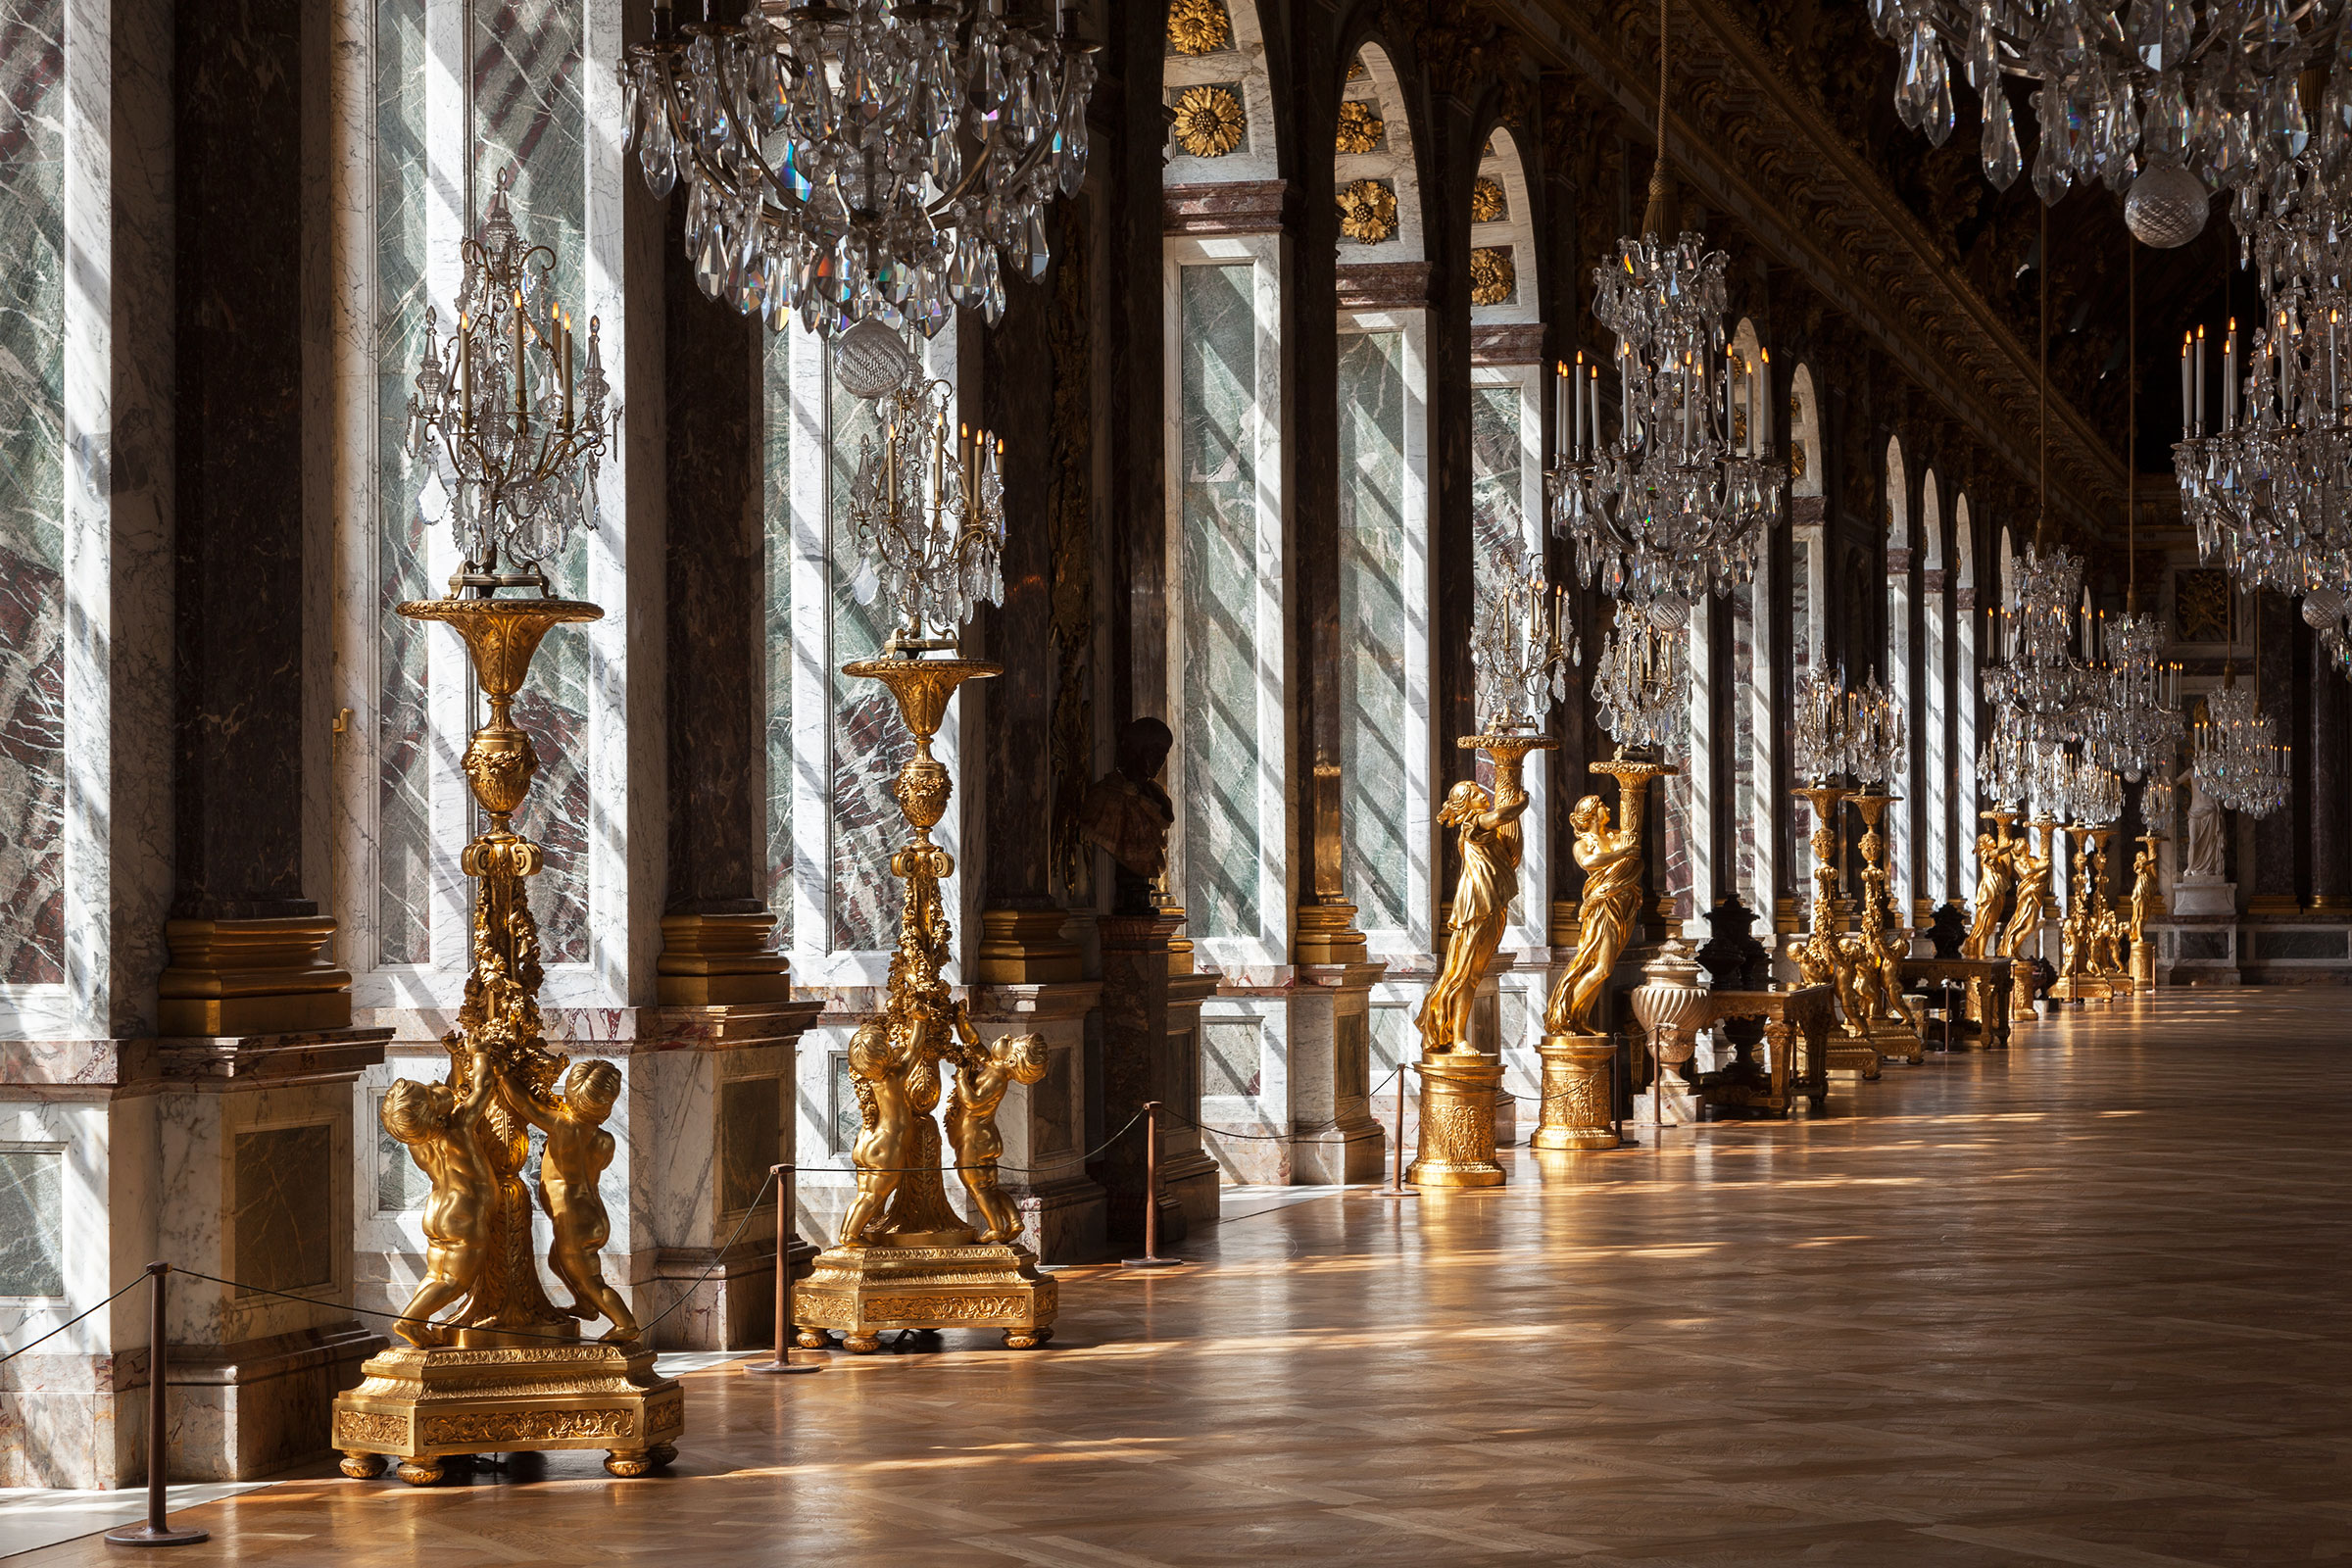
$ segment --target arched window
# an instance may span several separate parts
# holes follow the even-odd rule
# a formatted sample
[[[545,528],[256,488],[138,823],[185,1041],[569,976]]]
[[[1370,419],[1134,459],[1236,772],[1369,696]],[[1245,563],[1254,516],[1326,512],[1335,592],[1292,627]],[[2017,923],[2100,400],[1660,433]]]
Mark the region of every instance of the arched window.
[[[1539,563],[1544,553],[1542,397],[1544,391],[1539,283],[1529,189],[1520,152],[1509,128],[1496,125],[1485,143],[1471,203],[1473,569],[1482,599],[1497,563],[1514,550]],[[1506,948],[1541,947],[1547,942],[1548,907],[1543,891],[1549,886],[1548,798],[1551,785],[1550,753],[1530,756],[1525,773],[1531,804],[1521,822],[1526,837],[1520,896],[1504,938]],[[1478,776],[1491,784],[1485,758]]]
[[[1890,437],[1886,457],[1887,522],[1886,610],[1886,643],[1883,670],[1886,684],[1904,708],[1906,749],[1917,747],[1922,714],[1910,704],[1912,681],[1910,628],[1912,552],[1908,480],[1898,438]],[[1913,888],[1910,768],[1907,758],[1900,760],[1885,787],[1898,799],[1886,809],[1886,850],[1889,893],[1898,910],[1908,910]],[[1931,494],[1933,478],[1932,469],[1928,475]]]
[[[1965,493],[1956,500],[1953,557],[1957,571],[1952,593],[1953,651],[1951,692],[1956,774],[1954,842],[1957,864],[1954,875],[1955,887],[1973,887],[1972,847],[1977,830],[1979,732],[1978,662],[1979,626],[1976,612],[1976,558],[1970,503]]]
[[[1172,220],[1165,243],[1165,397],[1171,410],[1167,503],[1168,649],[1177,765],[1170,875],[1200,956],[1222,969],[1288,962],[1290,873],[1285,816],[1286,608],[1282,573],[1285,499],[1281,451],[1281,199],[1272,105],[1258,18],[1250,0],[1229,0],[1225,33],[1196,54],[1172,38],[1163,79],[1174,120],[1163,181],[1171,209],[1209,186],[1228,199],[1209,234]],[[1243,1094],[1256,1073],[1239,1068],[1222,1084],[1212,1050],[1204,1094]]]
[[[1791,657],[1796,667],[1818,667],[1825,662],[1827,642],[1826,563],[1824,529],[1823,459],[1818,399],[1808,366],[1797,365],[1792,377],[1790,433],[1792,547],[1791,616]]]
[[[1773,912],[1771,761],[1773,662],[1770,617],[1757,612],[1772,603],[1772,551],[1760,550],[1754,580],[1736,586],[1730,597],[1729,702],[1723,706],[1730,721],[1731,864],[1718,878],[1719,890],[1735,893],[1747,907],[1769,918]],[[1743,364],[1761,364],[1763,351],[1751,321],[1742,318],[1735,331],[1732,348]],[[1745,412],[1740,413],[1734,434],[1737,439],[1745,439]]]
[[[1336,389],[1339,440],[1340,595],[1344,875],[1372,956],[1405,969],[1425,965],[1432,947],[1429,652],[1427,316],[1425,273],[1409,265],[1425,257],[1411,135],[1394,69],[1377,45],[1367,44],[1349,71],[1335,148],[1335,184],[1342,212]],[[1394,1035],[1402,1011],[1381,1020]]]
[[[428,306],[447,318],[462,282],[461,243],[478,224],[501,178],[521,233],[555,253],[555,295],[599,323],[603,354],[617,385],[624,354],[617,206],[591,200],[597,179],[618,182],[618,149],[589,136],[589,98],[610,78],[619,31],[577,0],[521,7],[477,7],[461,0],[379,0],[373,11],[373,149],[361,244],[372,240],[372,262],[338,277],[341,307],[372,347],[373,406],[342,429],[360,460],[340,497],[357,582],[338,602],[337,654],[352,718],[341,745],[334,877],[340,939],[354,981],[355,1007],[441,1006],[469,960],[469,885],[455,863],[474,808],[459,763],[474,690],[466,660],[447,631],[393,614],[399,601],[436,596],[459,563],[403,434]],[[606,621],[550,637],[534,661],[514,716],[531,734],[540,768],[514,827],[547,848],[547,867],[530,885],[547,969],[546,1005],[625,1004],[627,838],[616,820],[625,792],[591,787],[627,718],[621,681],[592,679],[595,667],[620,668],[626,596],[619,570],[626,449],[615,449],[599,475],[604,516],[554,566],[556,593],[605,605]],[[466,60],[462,73],[432,64]]]
[[[1926,825],[1924,857],[1921,863],[1920,910],[1929,911],[1951,896],[1952,809],[1949,722],[1950,705],[1940,497],[1934,469],[1930,469],[1923,484],[1921,541],[1924,562],[1920,574],[1924,653],[1921,692],[1913,750],[1922,760],[1923,800],[1921,817]]]

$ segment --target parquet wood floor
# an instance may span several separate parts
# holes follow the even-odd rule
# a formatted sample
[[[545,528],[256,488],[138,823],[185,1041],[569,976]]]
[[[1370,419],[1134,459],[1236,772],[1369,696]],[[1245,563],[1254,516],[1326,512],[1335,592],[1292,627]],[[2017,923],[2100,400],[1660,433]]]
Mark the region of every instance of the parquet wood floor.
[[[169,1564],[312,1565],[686,1562],[940,1568],[1169,1568],[1197,1564],[2088,1565],[2092,1568],[2306,1561],[2352,1556],[2344,1159],[2352,1137],[2352,1007],[2341,993],[2184,993],[2022,1028],[2010,1054],[1935,1058],[1836,1097],[1826,1120],[1714,1126],[1647,1148],[1538,1166],[1522,1152],[1505,1191],[1395,1203],[1352,1192],[1260,1212],[1192,1243],[1193,1267],[1147,1276],[1105,1267],[1065,1271],[1060,1335],[1046,1351],[1015,1353],[951,1338],[944,1351],[835,1358],[820,1376],[760,1380],[724,1367],[689,1376],[689,1433],[673,1475],[613,1483],[585,1454],[528,1458],[433,1492],[329,1478],[290,1482],[186,1512],[215,1538]],[[29,1567],[116,1560],[95,1537],[15,1560]]]

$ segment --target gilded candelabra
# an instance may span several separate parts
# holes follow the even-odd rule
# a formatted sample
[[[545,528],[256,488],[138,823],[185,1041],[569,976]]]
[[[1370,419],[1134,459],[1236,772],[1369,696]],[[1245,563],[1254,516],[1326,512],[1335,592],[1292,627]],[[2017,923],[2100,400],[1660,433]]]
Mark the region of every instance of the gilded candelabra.
[[[2141,835],[2137,841],[2142,847],[2133,861],[2133,882],[2130,900],[2129,952],[2130,976],[2133,990],[2153,990],[2156,978],[2155,953],[2145,933],[2145,923],[2150,914],[2161,916],[2168,912],[2159,880],[2157,846],[2167,841],[2160,831]]]
[[[1520,819],[1530,801],[1522,783],[1525,760],[1533,753],[1557,749],[1557,741],[1537,732],[1547,709],[1564,694],[1576,638],[1564,595],[1515,560],[1496,590],[1482,600],[1473,623],[1472,648],[1479,706],[1487,719],[1479,735],[1460,737],[1456,745],[1491,758],[1494,780],[1492,794],[1471,779],[1454,784],[1440,813],[1440,824],[1457,829],[1461,868],[1450,909],[1446,959],[1417,1018],[1422,1042],[1419,1148],[1407,1179],[1421,1187],[1490,1187],[1506,1180],[1495,1153],[1495,1114],[1503,1070],[1498,1052],[1485,1051],[1469,1038],[1474,1000],[1495,956],[1517,889],[1523,843]]]
[[[1842,1020],[1840,1034],[1833,1038],[1826,1059],[1829,1068],[1874,1079],[1880,1075],[1880,1055],[1867,1037],[1871,1012],[1856,962],[1858,949],[1842,940],[1841,919],[1838,911],[1839,839],[1836,827],[1838,805],[1851,793],[1845,787],[1818,780],[1792,792],[1810,807],[1815,822],[1808,842],[1813,857],[1810,930],[1784,951],[1796,965],[1803,985],[1831,986]]]
[[[542,564],[594,515],[593,475],[607,436],[593,320],[584,386],[576,385],[568,318],[547,294],[550,255],[518,238],[502,193],[495,195],[480,239],[466,241],[458,329],[443,351],[429,333],[411,410],[412,454],[426,462],[426,514],[450,520],[465,561],[445,598],[400,604],[401,616],[449,624],[464,640],[489,714],[469,740],[461,764],[487,823],[460,859],[473,880],[472,961],[443,1084],[397,1080],[383,1099],[380,1121],[427,1176],[424,1275],[395,1325],[401,1344],[365,1363],[361,1385],[336,1398],[332,1432],[347,1476],[373,1477],[393,1455],[411,1485],[439,1480],[445,1456],[487,1450],[604,1448],[612,1475],[641,1476],[671,1458],[683,1427],[683,1391],[659,1374],[623,1293],[604,1277],[599,1255],[611,1229],[598,1185],[615,1151],[605,1123],[622,1088],[621,1072],[606,1060],[565,1061],[546,1045],[537,999],[543,972],[526,882],[544,867],[544,850],[512,829],[539,762],[512,709],[538,647],[554,627],[600,619],[596,605],[548,597]],[[522,1177],[534,1128],[544,1136],[536,1200],[550,1221],[549,1267],[573,1298],[561,1308],[549,1298],[533,1252],[533,1198]],[[579,1323],[609,1321],[601,1339],[582,1341]]]
[[[1618,781],[1618,825],[1612,829],[1608,806],[1596,795],[1584,796],[1571,810],[1572,857],[1586,877],[1578,902],[1578,938],[1575,954],[1548,993],[1541,1055],[1544,1065],[1544,1103],[1531,1146],[1538,1149],[1608,1148],[1618,1140],[1607,1124],[1615,1048],[1609,1036],[1595,1031],[1596,1015],[1640,914],[1642,873],[1642,837],[1647,788],[1653,780],[1677,773],[1673,766],[1627,754],[1623,747],[1612,759],[1589,763],[1590,771]]]
[[[1040,1082],[1048,1065],[1041,1040],[1028,1034],[983,1043],[942,972],[953,956],[945,889],[955,858],[930,836],[952,801],[952,777],[930,749],[955,693],[964,682],[1001,674],[1001,664],[957,657],[956,630],[975,603],[1000,599],[1001,490],[996,444],[966,434],[950,460],[945,386],[923,381],[911,351],[894,361],[880,335],[868,333],[881,373],[858,390],[883,405],[883,440],[863,450],[852,513],[866,558],[883,564],[870,587],[886,594],[901,617],[880,658],[847,662],[843,672],[886,687],[916,745],[893,788],[910,836],[889,863],[902,884],[901,924],[881,1013],[855,1030],[847,1059],[861,1125],[850,1154],[857,1190],[835,1242],[793,1288],[792,1314],[802,1348],[823,1348],[838,1332],[845,1349],[869,1354],[889,1329],[997,1328],[1014,1349],[1046,1343],[1057,1306],[1057,1287],[1019,1242],[1019,1215],[999,1187],[998,1108],[1013,1085]],[[947,1197],[942,1150],[952,1150],[969,1212],[959,1218]]]

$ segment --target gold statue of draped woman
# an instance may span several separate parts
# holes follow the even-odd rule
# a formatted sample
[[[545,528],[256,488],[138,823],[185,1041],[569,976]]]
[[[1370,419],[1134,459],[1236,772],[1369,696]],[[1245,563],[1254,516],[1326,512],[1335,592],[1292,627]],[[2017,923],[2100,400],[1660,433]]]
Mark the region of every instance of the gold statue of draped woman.
[[[1608,807],[1598,796],[1588,795],[1578,802],[1569,818],[1576,834],[1572,856],[1586,876],[1579,902],[1579,938],[1575,956],[1551,992],[1544,1016],[1547,1034],[1591,1033],[1592,1013],[1632,931],[1640,904],[1642,864],[1639,822],[1612,831]]]
[[[1498,770],[1494,796],[1471,780],[1457,783],[1449,793],[1439,818],[1442,825],[1457,827],[1461,865],[1448,922],[1449,939],[1444,966],[1417,1018],[1425,1055],[1477,1054],[1468,1039],[1471,1006],[1477,990],[1499,946],[1510,906],[1517,894],[1524,844],[1520,818],[1530,803],[1514,769]]]

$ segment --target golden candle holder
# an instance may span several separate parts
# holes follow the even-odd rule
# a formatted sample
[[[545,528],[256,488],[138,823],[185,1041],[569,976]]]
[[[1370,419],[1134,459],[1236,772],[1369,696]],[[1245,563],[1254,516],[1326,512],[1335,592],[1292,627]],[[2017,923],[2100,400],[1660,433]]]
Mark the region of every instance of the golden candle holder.
[[[1899,913],[1888,893],[1887,845],[1880,827],[1886,808],[1902,798],[1866,789],[1845,799],[1863,819],[1865,831],[1857,847],[1863,862],[1859,931],[1839,938],[1840,946],[1850,951],[1856,973],[1856,985],[1869,1014],[1865,1031],[1884,1057],[1919,1064],[1925,1055],[1922,1022],[1903,1005],[1900,973],[1902,961],[1909,956],[1911,929],[1888,917]]]
[[[1676,773],[1673,766],[1627,756],[1621,750],[1615,758],[1589,763],[1590,772],[1616,779],[1619,789],[1619,825],[1612,831],[1606,807],[1597,796],[1586,796],[1571,811],[1574,858],[1587,876],[1577,904],[1577,952],[1549,994],[1539,1056],[1543,1063],[1543,1100],[1531,1147],[1540,1150],[1609,1149],[1622,1142],[1614,1126],[1616,1047],[1610,1036],[1592,1032],[1592,1025],[1639,913],[1642,867],[1642,837],[1650,781]]]
[[[997,1183],[1003,1145],[995,1114],[1011,1082],[1038,1083],[1048,1066],[1042,1040],[1033,1035],[1005,1036],[984,1046],[941,974],[951,956],[951,929],[941,883],[954,872],[954,857],[930,839],[952,797],[952,778],[930,750],[952,695],[965,681],[1001,674],[1003,666],[982,661],[892,655],[843,665],[846,674],[880,681],[892,694],[917,748],[898,773],[894,792],[912,836],[891,858],[891,871],[904,882],[901,928],[882,1014],[857,1029],[847,1061],[862,1123],[851,1154],[858,1192],[836,1239],[792,1291],[792,1316],[802,1348],[822,1348],[836,1332],[852,1353],[871,1353],[888,1330],[999,1329],[1007,1348],[1028,1348],[1049,1341],[1057,1305],[1057,1283],[1036,1270],[1034,1254],[1018,1244],[1019,1216]],[[942,1144],[954,1150],[972,1214],[967,1221],[951,1207],[944,1185]],[[947,1133],[934,1116],[945,1091]]]
[[[456,1029],[443,1040],[452,1064],[445,1084],[397,1081],[383,1099],[382,1123],[410,1151],[432,1184],[420,1218],[427,1246],[425,1276],[396,1326],[403,1343],[364,1363],[362,1384],[336,1397],[331,1435],[346,1476],[371,1478],[396,1456],[401,1479],[416,1486],[440,1480],[449,1454],[603,1447],[611,1474],[640,1477],[673,1457],[683,1427],[683,1393],[677,1381],[660,1376],[621,1294],[603,1278],[597,1255],[610,1231],[597,1181],[612,1156],[612,1136],[601,1126],[620,1089],[620,1073],[608,1061],[565,1062],[545,1044],[537,1000],[543,972],[525,880],[543,869],[543,850],[511,829],[538,765],[529,735],[513,721],[512,709],[539,644],[554,626],[601,618],[594,604],[528,596],[449,598],[400,604],[403,617],[448,623],[464,638],[490,715],[471,737],[461,763],[489,824],[463,852],[462,868],[478,882],[472,916],[472,966]],[[534,1126],[545,1134],[538,1190],[554,1235],[548,1261],[576,1298],[561,1309],[548,1298],[533,1250],[533,1198],[521,1177]],[[602,1340],[581,1341],[579,1320],[611,1319]]]
[[[1784,953],[1798,967],[1802,984],[1831,986],[1842,1019],[1840,1031],[1833,1036],[1825,1056],[1828,1070],[1875,1080],[1881,1075],[1879,1052],[1868,1041],[1869,1011],[1860,994],[1853,951],[1842,941],[1838,907],[1838,808],[1852,793],[1841,786],[1818,781],[1791,791],[1811,808],[1815,823],[1808,842],[1814,858],[1810,929],[1801,940],[1788,946]]]
[[[1505,731],[1457,738],[1459,748],[1481,752],[1493,760],[1495,785],[1491,795],[1474,781],[1460,781],[1449,793],[1439,821],[1457,830],[1462,867],[1451,906],[1446,959],[1417,1018],[1424,1050],[1415,1067],[1421,1079],[1418,1148],[1405,1179],[1420,1187],[1474,1188],[1500,1186],[1508,1179],[1495,1154],[1495,1119],[1503,1070],[1498,1053],[1483,1051],[1468,1038],[1474,1000],[1494,957],[1515,897],[1523,847],[1520,819],[1530,802],[1522,783],[1525,758],[1532,753],[1556,749],[1557,741],[1540,734]]]

